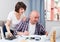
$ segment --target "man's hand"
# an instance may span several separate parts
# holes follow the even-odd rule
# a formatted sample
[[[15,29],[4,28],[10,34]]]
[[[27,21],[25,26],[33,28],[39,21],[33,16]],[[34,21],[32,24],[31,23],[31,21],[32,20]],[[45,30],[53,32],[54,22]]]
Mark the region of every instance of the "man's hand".
[[[29,32],[27,31],[23,31],[25,32],[17,32],[17,35],[25,35],[25,36],[29,35]]]
[[[30,32],[26,31],[22,34],[25,35],[26,35],[26,36],[30,34],[28,33]]]
[[[48,32],[46,32],[45,35],[48,36]]]

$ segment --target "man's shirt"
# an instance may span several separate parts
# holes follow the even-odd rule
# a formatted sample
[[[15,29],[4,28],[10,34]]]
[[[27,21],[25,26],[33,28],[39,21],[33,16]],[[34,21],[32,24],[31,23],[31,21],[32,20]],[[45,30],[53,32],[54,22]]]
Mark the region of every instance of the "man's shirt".
[[[17,24],[15,28],[16,28],[15,33],[16,34],[18,32],[22,32],[30,30],[29,29],[29,19],[25,20],[27,21],[22,21],[18,24]],[[37,22],[36,25],[34,35],[45,35],[46,31],[44,27],[40,24]],[[32,30],[31,32],[33,32]],[[33,29],[33,28],[32,27],[32,29]]]

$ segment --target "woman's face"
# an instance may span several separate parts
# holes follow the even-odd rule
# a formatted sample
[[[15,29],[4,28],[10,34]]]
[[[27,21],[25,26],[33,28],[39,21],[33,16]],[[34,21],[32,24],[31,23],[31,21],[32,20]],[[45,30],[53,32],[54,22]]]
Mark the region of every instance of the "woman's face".
[[[23,14],[25,10],[23,9],[25,8],[20,8],[19,10],[19,14]]]

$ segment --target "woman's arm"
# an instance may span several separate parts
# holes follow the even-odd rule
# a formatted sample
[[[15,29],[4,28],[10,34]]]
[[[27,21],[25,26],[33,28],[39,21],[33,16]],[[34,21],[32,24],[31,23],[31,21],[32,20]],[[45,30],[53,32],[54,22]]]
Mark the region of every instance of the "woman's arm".
[[[6,25],[5,23],[7,31],[8,32],[11,37],[12,35],[12,33],[10,31],[10,27],[11,21],[7,20]]]
[[[10,23],[11,23],[8,19],[5,25],[6,25],[7,32],[10,32]]]

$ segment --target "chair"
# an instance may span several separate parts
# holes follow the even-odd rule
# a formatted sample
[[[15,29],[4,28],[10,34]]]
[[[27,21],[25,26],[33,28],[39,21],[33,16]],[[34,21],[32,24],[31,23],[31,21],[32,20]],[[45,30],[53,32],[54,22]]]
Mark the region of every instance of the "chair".
[[[1,20],[0,21],[0,28],[1,38],[3,39],[4,38],[3,31],[3,27],[5,23],[5,21]]]
[[[2,27],[0,27],[1,35],[2,40],[4,38],[3,31]]]

